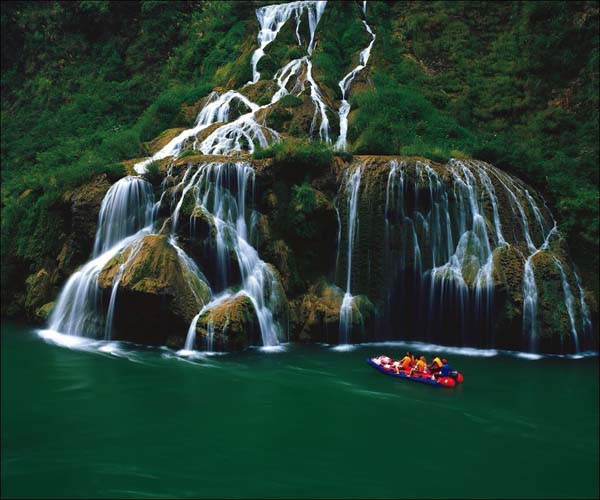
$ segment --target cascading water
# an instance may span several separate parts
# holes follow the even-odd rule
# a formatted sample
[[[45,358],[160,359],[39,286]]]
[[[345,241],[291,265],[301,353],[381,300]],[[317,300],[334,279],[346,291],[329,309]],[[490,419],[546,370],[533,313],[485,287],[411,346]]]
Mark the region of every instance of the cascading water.
[[[540,327],[534,261],[535,254],[548,251],[550,246],[558,237],[556,222],[545,205],[538,202],[523,186],[503,172],[482,162],[451,160],[443,172],[419,161],[410,167],[393,159],[389,164],[382,208],[384,215],[383,240],[384,278],[387,282],[376,287],[385,290],[380,331],[391,325],[403,325],[408,331],[417,329],[415,338],[469,345],[494,346],[495,299],[497,292],[496,276],[504,254],[516,260],[522,255],[523,345],[536,352]],[[577,342],[577,310],[581,309],[581,324],[590,325],[589,310],[583,301],[578,307],[566,277],[563,282],[565,302],[577,350],[581,349],[581,342]],[[362,249],[356,257],[351,246],[345,250],[351,266],[358,266],[359,294],[366,288],[365,260],[370,258]],[[349,206],[343,218],[349,232],[355,230],[352,211]],[[349,310],[351,293],[346,292],[344,310]],[[347,182],[348,201],[352,199],[350,191],[352,184]],[[368,175],[369,167],[366,163],[362,175]],[[396,339],[398,331],[386,333]],[[340,338],[344,341],[343,330],[340,326]],[[581,290],[578,298],[584,299]]]
[[[529,336],[530,348],[531,353],[536,351],[537,328],[538,321],[537,314],[538,298],[537,287],[535,281],[535,275],[533,270],[531,256],[525,262],[523,280],[523,314],[522,327],[524,335]]]
[[[260,27],[258,38],[259,48],[253,53],[252,60],[253,79],[250,83],[254,83],[258,82],[260,78],[260,74],[257,70],[258,63],[265,54],[264,50],[277,36],[279,32],[293,14],[296,19],[296,33],[299,45],[302,44],[299,32],[300,21],[303,13],[306,10],[308,14],[309,22],[310,38],[307,50],[311,55],[314,44],[314,37],[317,25],[322,15],[326,5],[327,1],[297,1],[283,4],[270,5],[259,8],[256,12]]]
[[[582,332],[587,335],[592,335],[593,327],[590,313],[589,308],[585,300],[584,291],[580,276],[577,272],[574,272],[580,298],[580,305],[582,320]]]
[[[338,83],[342,93],[342,99],[339,110],[340,134],[335,145],[336,149],[341,150],[346,150],[347,146],[346,141],[348,125],[348,116],[351,107],[347,99],[347,92],[352,82],[359,72],[363,70],[369,59],[371,50],[376,38],[369,25],[363,20],[366,31],[371,35],[372,39],[368,46],[359,54],[359,64]],[[366,4],[363,8],[366,16]]]
[[[406,163],[390,162],[385,195],[385,261],[389,270],[386,309],[395,325],[409,321],[422,327],[420,338],[432,339],[448,325],[459,333],[461,343],[494,345],[489,336],[494,309],[494,258],[509,247],[523,257],[522,294],[523,298],[522,333],[533,351],[540,332],[534,256],[548,250],[552,238],[557,235],[557,226],[548,208],[511,176],[482,162],[451,160],[445,175],[419,161],[410,173]],[[172,203],[170,245],[176,249],[181,264],[193,275],[207,282],[197,265],[178,244],[177,236],[184,198],[193,194],[196,208],[208,214],[215,229],[216,276],[212,287],[218,294],[192,319],[184,348],[194,349],[197,325],[205,313],[234,297],[246,296],[255,308],[264,347],[278,345],[280,327],[277,320],[279,284],[269,266],[259,258],[247,219],[256,220],[256,213],[246,215],[246,193],[254,183],[254,172],[249,163],[214,163],[189,166],[178,186],[168,191],[180,197]],[[207,155],[230,154],[263,146],[280,139],[278,132],[263,125],[264,110],[288,94],[300,96],[308,87],[314,110],[310,134],[330,143],[328,105],[313,75],[311,55],[315,46],[316,29],[325,8],[326,1],[299,1],[262,7],[255,11],[260,25],[257,48],[252,57],[253,85],[259,81],[258,63],[285,24],[294,16],[298,46],[303,44],[300,27],[304,14],[308,19],[307,55],[290,61],[274,74],[275,90],[268,103],[260,106],[236,90],[210,93],[192,128],[180,133],[156,153],[133,167],[142,174],[151,162],[177,156],[185,149],[193,149]],[[50,320],[50,328],[67,334],[110,338],[120,282],[143,237],[154,232],[153,221],[166,203],[167,184],[165,179],[161,199],[154,205],[152,186],[139,177],[125,177],[109,190],[102,205],[92,259],[70,278],[62,292]],[[347,176],[345,184],[347,229],[342,235],[342,215],[336,206],[338,229],[336,272],[342,250],[346,251],[345,291],[340,310],[340,343],[350,343],[355,298],[352,293],[362,293],[353,270],[359,226],[358,207],[363,170],[360,165]],[[560,261],[554,259],[562,278],[562,288],[576,350],[580,350],[580,333],[592,332],[591,320],[579,276],[575,274],[579,295],[576,301]],[[356,76],[366,67],[376,38],[366,20],[366,2],[362,2],[363,24],[372,41],[359,53],[359,64],[338,83],[343,97],[339,109],[340,134],[334,147],[346,150],[349,111],[348,92]],[[98,286],[98,274],[110,260],[129,246],[129,254],[114,276],[107,310]],[[208,320],[206,346],[213,350],[215,324]],[[229,269],[233,261],[239,270],[241,287],[237,289]],[[509,211],[517,224],[507,224],[505,212]],[[581,313],[579,326],[576,307]]]
[[[266,106],[259,106],[237,91],[232,90],[221,94],[214,92],[208,97],[207,102],[198,115],[195,126],[180,133],[151,157],[135,165],[134,169],[139,173],[144,173],[151,162],[163,159],[170,156],[177,156],[188,142],[194,138],[192,147],[199,150],[205,154],[223,154],[248,148],[252,151],[254,146],[254,142],[258,142],[264,147],[268,142],[265,134],[269,134],[277,140],[278,134],[274,131],[258,125],[255,120],[255,113]],[[238,103],[250,110],[225,126],[219,128],[198,144],[196,137],[201,131],[216,123],[229,121],[232,103]]]
[[[575,351],[579,353],[579,338],[576,325],[575,312],[575,301],[569,285],[565,271],[560,261],[556,257],[552,257],[561,275],[561,282],[565,300],[565,304],[569,317],[572,336],[575,344]]]
[[[230,90],[222,94],[213,92],[200,112],[193,127],[182,132],[149,158],[137,163],[134,168],[137,173],[144,173],[151,162],[178,155],[188,145],[206,155],[225,155],[246,150],[253,152],[256,144],[263,148],[271,142],[280,140],[280,133],[256,122],[257,112],[275,104],[282,96],[290,92],[286,88],[291,77],[298,74],[304,65],[303,80],[298,79],[291,92],[300,93],[304,91],[304,81],[310,85],[310,97],[314,104],[315,110],[310,132],[311,137],[318,127],[319,139],[330,143],[328,109],[322,92],[312,75],[312,63],[309,57],[313,50],[316,28],[327,4],[325,0],[307,0],[261,7],[256,12],[260,27],[258,38],[259,47],[252,56],[253,79],[247,85],[257,83],[261,76],[257,69],[258,63],[265,53],[264,49],[274,40],[281,29],[293,15],[296,20],[296,33],[299,46],[302,44],[299,28],[303,13],[307,13],[310,36],[305,57],[291,61],[275,74],[278,89],[267,104],[259,106],[237,91]],[[247,108],[248,112],[229,122],[231,106],[234,102]],[[224,123],[200,142],[197,137],[202,131],[217,123]],[[367,60],[372,44],[359,55],[362,62]]]
[[[355,238],[358,228],[358,203],[360,184],[362,170],[359,165],[349,177],[346,184],[348,225],[347,236],[347,258],[346,281],[346,290],[343,299],[340,311],[340,344],[346,344],[349,342],[352,322],[352,313],[353,297],[351,293],[352,261],[352,256]]]
[[[210,214],[216,230],[218,273],[225,278],[229,252],[234,254],[241,276],[242,290],[236,293],[226,291],[221,294],[218,301],[211,303],[203,309],[202,314],[231,297],[242,294],[249,298],[255,309],[261,332],[262,344],[267,347],[278,345],[278,335],[279,327],[273,318],[273,310],[278,309],[277,297],[273,290],[279,287],[275,276],[266,263],[260,259],[256,250],[248,241],[248,229],[246,219],[246,194],[248,190],[253,192],[254,170],[248,162],[234,163],[206,163],[196,167],[192,166],[190,170],[196,168],[194,175],[186,173],[185,177],[191,179],[184,189],[174,214],[178,213],[184,198],[190,190],[194,193],[195,205]],[[188,333],[186,346],[193,343],[195,336],[195,328],[193,333]],[[225,280],[224,286],[233,285]]]
[[[153,192],[150,184],[138,177],[125,177],[113,185],[106,194],[100,210],[98,226],[94,247],[94,258],[70,277],[57,300],[57,304],[49,320],[49,329],[64,334],[96,338],[110,334],[114,304],[111,299],[110,320],[105,322],[101,291],[98,285],[98,275],[108,261],[133,242],[150,233],[152,224]]]
[[[97,257],[108,250],[124,238],[135,233],[152,222],[153,192],[151,185],[139,177],[127,176],[116,183],[109,189],[102,203],[99,214],[98,227],[94,245],[93,256]]]

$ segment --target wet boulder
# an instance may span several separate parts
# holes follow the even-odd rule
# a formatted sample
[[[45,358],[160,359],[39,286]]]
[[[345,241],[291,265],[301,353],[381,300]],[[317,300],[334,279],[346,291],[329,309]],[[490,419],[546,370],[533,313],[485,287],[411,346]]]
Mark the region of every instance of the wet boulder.
[[[38,272],[31,275],[26,279],[25,310],[28,319],[35,321],[44,321],[37,315],[37,311],[51,300],[53,295],[53,281],[50,273],[46,269],[42,268]]]
[[[344,296],[343,290],[335,285],[320,282],[310,287],[307,293],[293,303],[294,308],[293,319],[294,337],[303,342],[323,342],[336,344],[340,342],[340,313]],[[364,295],[353,296],[350,318],[350,329],[349,342],[361,342],[373,339],[373,321],[375,317],[375,308],[371,301]]]
[[[163,344],[169,334],[179,331],[186,331],[192,319],[210,299],[210,290],[205,280],[169,241],[168,236],[158,235],[149,235],[135,242],[111,259],[100,272],[98,282],[106,297],[110,297],[112,287],[119,279],[115,305],[115,320],[113,338],[132,340],[146,343]]]
[[[222,246],[219,250],[217,240],[217,228],[213,216],[202,206],[196,203],[195,196],[193,190],[189,190],[182,201],[177,218],[175,229],[182,248],[206,271],[208,280],[220,289],[229,283],[240,281],[241,275],[238,262],[233,243],[231,239],[233,235],[228,230],[222,233]],[[222,251],[222,255],[217,254]]]
[[[198,318],[194,348],[198,350],[233,351],[243,350],[250,345],[261,345],[261,335],[259,323],[253,303],[247,295],[241,293],[232,296],[208,310]]]

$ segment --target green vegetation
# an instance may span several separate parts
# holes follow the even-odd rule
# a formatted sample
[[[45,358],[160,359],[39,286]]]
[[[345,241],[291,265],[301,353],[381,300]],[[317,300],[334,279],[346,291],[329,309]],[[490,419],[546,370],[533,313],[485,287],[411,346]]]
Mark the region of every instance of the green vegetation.
[[[55,258],[57,254],[43,235],[61,233],[53,224],[49,212],[65,191],[102,172],[122,176],[124,172],[120,161],[145,155],[143,144],[167,128],[190,125],[194,118],[182,113],[182,105],[191,105],[206,95],[216,85],[240,85],[250,78],[250,49],[242,46],[248,38],[247,22],[255,11],[250,3],[185,1],[163,2],[4,2],[1,15],[2,41],[2,137],[2,290],[8,289],[14,275],[12,266],[36,269],[47,258]]]
[[[201,154],[199,151],[191,149],[187,150],[186,150],[179,154],[178,158],[183,158],[193,156],[200,154]]]
[[[160,183],[162,177],[160,171],[160,162],[156,161],[153,161],[146,166],[146,172],[144,175],[147,180],[151,183],[156,185],[156,184]]]
[[[574,256],[584,275],[595,276],[598,271],[598,43],[598,2],[583,1],[559,2],[369,2],[367,18],[377,37],[367,69],[358,76],[351,89],[348,139],[352,153],[418,155],[442,161],[452,157],[472,156],[490,162],[522,178],[543,194],[559,221]],[[214,87],[239,88],[251,78],[251,55],[256,46],[256,8],[268,2],[226,2],[180,1],[100,2],[87,0],[70,2],[4,2],[1,17],[2,47],[1,107],[2,211],[2,287],[39,268],[45,259],[56,259],[56,250],[44,235],[61,233],[62,229],[51,213],[60,204],[62,193],[105,171],[113,179],[124,174],[121,161],[147,155],[144,144],[168,128],[191,126],[198,104]],[[340,96],[339,80],[357,64],[359,52],[369,43],[358,2],[329,2],[318,27],[312,71],[334,113]],[[323,143],[292,139],[255,151],[254,158],[272,157],[296,172],[293,182],[300,183],[339,154]],[[258,69],[266,79],[290,59],[304,56],[291,22],[267,49]],[[288,124],[304,134],[305,128],[292,122],[304,109],[301,97],[284,96],[267,118],[271,124]],[[303,40],[308,40],[308,23],[303,20],[300,30]],[[268,104],[271,93],[257,97],[258,104]],[[338,121],[331,115],[332,130]]]
[[[355,139],[354,151],[359,154],[390,154],[419,155],[439,161],[445,161],[453,156],[465,156],[460,151],[471,154],[475,147],[475,139],[472,133],[459,125],[453,118],[438,110],[425,98],[413,90],[397,85],[382,73],[376,73],[373,78],[375,85],[375,90],[365,90],[357,94],[352,101],[360,110],[352,127],[350,140]]]
[[[303,100],[300,98],[291,94],[285,94],[278,102],[278,104],[282,107],[296,107],[302,104]]]
[[[368,44],[372,38],[366,31],[362,22],[362,12],[358,2],[340,2],[328,4],[319,23],[319,38],[312,58],[315,78],[338,100],[342,98],[338,82],[359,63],[359,54]]]
[[[598,174],[599,142],[598,101],[599,19],[597,2],[373,2],[369,4],[368,18],[378,36],[371,55],[373,85],[354,94],[349,133],[358,151],[413,154],[440,159],[465,154],[487,161],[518,176],[542,192],[559,221],[561,232],[567,237],[575,260],[588,276],[598,276]]]
[[[316,237],[318,228],[316,224],[308,219],[323,201],[318,198],[317,193],[308,183],[305,182],[300,185],[296,185],[292,186],[292,195],[290,203],[291,210],[289,220],[297,235],[302,238],[309,239]]]
[[[274,143],[270,146],[266,148],[257,148],[252,157],[256,159],[269,158],[273,158],[279,163],[283,165],[288,165],[309,171],[317,171],[329,165],[333,159],[335,153],[330,145],[322,142],[310,141],[303,139],[290,138],[283,141]]]

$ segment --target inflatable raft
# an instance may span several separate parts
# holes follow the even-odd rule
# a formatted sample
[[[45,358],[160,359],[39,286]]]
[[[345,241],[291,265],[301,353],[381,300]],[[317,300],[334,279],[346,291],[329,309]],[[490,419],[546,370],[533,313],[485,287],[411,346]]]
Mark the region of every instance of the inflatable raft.
[[[444,377],[434,376],[428,371],[423,373],[415,373],[410,376],[410,368],[406,369],[399,368],[397,373],[394,365],[397,361],[385,356],[377,356],[366,359],[367,363],[380,372],[395,378],[421,383],[437,387],[454,387],[463,381],[463,375],[459,372],[453,372],[453,375]]]

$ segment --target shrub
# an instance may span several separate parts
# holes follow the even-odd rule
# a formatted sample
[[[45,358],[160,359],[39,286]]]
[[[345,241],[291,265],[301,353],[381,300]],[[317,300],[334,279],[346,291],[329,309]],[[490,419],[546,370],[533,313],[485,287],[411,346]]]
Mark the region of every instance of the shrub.
[[[161,179],[160,164],[158,161],[153,161],[147,165],[146,170],[144,176],[151,184],[155,185],[159,183]]]
[[[331,146],[322,142],[294,139],[289,139],[275,143],[265,149],[257,148],[252,156],[256,159],[267,158],[274,158],[279,164],[289,165],[315,171],[327,166],[330,164],[334,156],[334,152]]]

